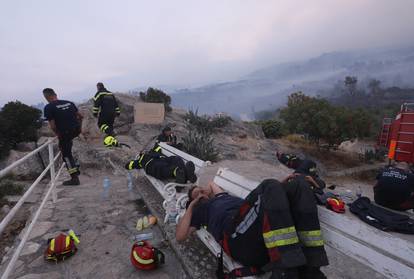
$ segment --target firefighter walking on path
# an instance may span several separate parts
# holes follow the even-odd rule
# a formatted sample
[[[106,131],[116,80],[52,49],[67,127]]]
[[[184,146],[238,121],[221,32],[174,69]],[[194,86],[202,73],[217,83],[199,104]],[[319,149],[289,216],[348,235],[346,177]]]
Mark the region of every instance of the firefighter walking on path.
[[[61,151],[63,160],[70,175],[71,179],[62,183],[64,185],[79,185],[80,183],[78,176],[80,175],[79,168],[72,154],[73,139],[77,137],[81,132],[82,121],[83,117],[82,116],[73,102],[62,100],[58,100],[57,95],[52,88],[46,88],[43,90],[43,94],[48,103],[44,109],[44,116],[48,121],[51,128],[58,138],[59,140],[59,147]]]
[[[115,117],[120,116],[120,109],[117,101],[113,93],[106,89],[103,83],[99,82],[97,85],[97,92],[94,97],[93,115],[98,118],[98,128],[105,134],[104,145],[108,147],[117,146],[119,145],[115,137],[114,128],[113,128]]]

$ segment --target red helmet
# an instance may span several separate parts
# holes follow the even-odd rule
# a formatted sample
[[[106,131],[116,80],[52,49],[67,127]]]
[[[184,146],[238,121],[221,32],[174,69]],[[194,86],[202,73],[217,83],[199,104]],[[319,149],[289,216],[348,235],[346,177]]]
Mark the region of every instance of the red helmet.
[[[326,207],[331,210],[338,213],[344,213],[345,211],[345,204],[341,199],[337,198],[328,198],[326,202]]]
[[[151,246],[149,242],[145,241],[141,241],[134,244],[131,251],[131,257],[130,255],[131,262],[137,269],[144,270],[152,270],[156,268],[160,264],[164,264],[164,254],[159,250]]]

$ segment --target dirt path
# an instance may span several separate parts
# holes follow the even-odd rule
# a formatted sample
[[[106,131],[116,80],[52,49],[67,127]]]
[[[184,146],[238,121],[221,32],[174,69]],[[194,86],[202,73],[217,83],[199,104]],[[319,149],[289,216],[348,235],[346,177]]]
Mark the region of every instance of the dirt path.
[[[166,264],[161,268],[155,271],[147,272],[138,271],[131,265],[129,257],[134,235],[138,233],[135,228],[138,217],[148,213],[146,206],[141,202],[137,202],[136,195],[128,191],[126,177],[110,175],[107,177],[111,180],[110,197],[107,201],[102,200],[102,181],[104,174],[97,172],[89,176],[81,175],[82,186],[70,187],[59,186],[58,201],[54,205],[50,200],[46,205],[16,265],[12,278],[147,278],[178,279],[187,278],[180,262],[163,238],[163,234],[157,225],[148,230],[154,233],[153,243],[166,254]],[[43,258],[43,253],[46,247],[47,240],[61,232],[65,232],[69,229],[73,229],[76,233],[81,234],[78,253],[64,262],[57,264],[45,262]]]

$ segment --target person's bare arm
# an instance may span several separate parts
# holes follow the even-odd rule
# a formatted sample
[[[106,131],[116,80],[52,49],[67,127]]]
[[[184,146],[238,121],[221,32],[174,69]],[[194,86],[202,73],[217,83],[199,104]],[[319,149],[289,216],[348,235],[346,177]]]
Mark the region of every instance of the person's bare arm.
[[[198,203],[201,198],[206,198],[206,196],[202,195],[201,195],[195,199],[191,202],[184,215],[179,221],[176,228],[176,240],[180,242],[185,240],[197,229],[195,228],[190,226],[191,224],[191,220],[193,212],[194,206]]]
[[[56,135],[57,135],[57,131],[56,127],[55,120],[50,120],[48,121],[49,125],[49,126]]]
[[[78,112],[76,112],[76,116],[77,118],[80,123],[81,124],[82,124],[83,118],[84,118],[82,114]]]
[[[217,194],[224,192],[224,190],[218,186],[212,181],[208,184],[207,188],[208,186],[209,190],[209,195],[210,197],[214,197]]]
[[[316,182],[312,176],[307,176],[305,177],[306,181],[308,181],[311,185],[312,186],[316,188],[321,188],[319,184]]]

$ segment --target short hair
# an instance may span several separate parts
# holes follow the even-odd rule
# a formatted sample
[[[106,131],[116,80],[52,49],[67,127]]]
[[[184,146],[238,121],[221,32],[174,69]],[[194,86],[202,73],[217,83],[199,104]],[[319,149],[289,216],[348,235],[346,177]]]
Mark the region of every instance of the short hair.
[[[193,199],[192,197],[192,193],[197,186],[192,186],[188,191],[187,196],[188,194],[188,201],[186,203],[186,208],[187,210],[189,206]]]
[[[56,95],[55,91],[51,88],[47,88],[43,89],[43,94],[48,97],[56,96]]]
[[[105,87],[103,83],[102,82],[98,82],[96,86],[97,86],[98,89],[105,89]]]
[[[169,131],[173,130],[170,128],[172,127],[167,126],[165,127],[164,127],[162,131],[163,133]]]

